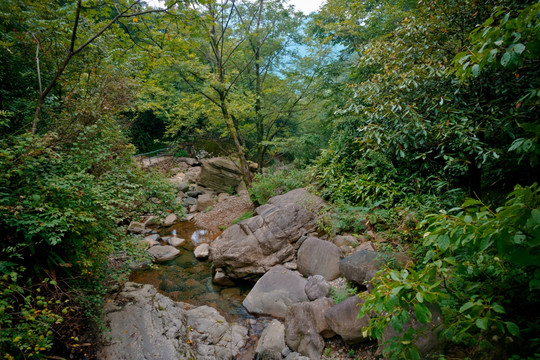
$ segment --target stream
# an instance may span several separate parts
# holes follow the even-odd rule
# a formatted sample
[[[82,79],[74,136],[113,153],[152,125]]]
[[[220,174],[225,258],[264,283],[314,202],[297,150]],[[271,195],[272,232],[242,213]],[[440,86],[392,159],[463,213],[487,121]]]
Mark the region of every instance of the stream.
[[[170,236],[176,230],[176,236],[187,240],[178,248],[181,252],[179,256],[172,260],[155,264],[153,268],[133,272],[130,277],[130,281],[145,284],[151,284],[162,294],[174,300],[188,303],[196,306],[207,305],[215,308],[229,321],[238,321],[254,318],[242,307],[242,302],[254,284],[237,284],[233,287],[225,287],[213,284],[211,263],[207,261],[200,261],[195,258],[193,251],[196,246],[204,242],[209,243],[219,235],[219,233],[210,233],[206,230],[197,228],[192,222],[184,221],[165,228],[154,228],[162,236]]]

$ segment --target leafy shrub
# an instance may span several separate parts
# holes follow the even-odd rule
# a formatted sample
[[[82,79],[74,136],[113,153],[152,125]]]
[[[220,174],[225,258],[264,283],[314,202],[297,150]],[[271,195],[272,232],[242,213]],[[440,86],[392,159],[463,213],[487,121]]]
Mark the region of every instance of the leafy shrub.
[[[505,205],[494,211],[478,200],[467,200],[461,208],[428,216],[420,225],[425,231],[422,245],[424,255],[417,269],[397,270],[386,269],[378,274],[374,283],[375,291],[365,296],[366,300],[359,315],[376,312],[366,332],[379,338],[389,323],[398,333],[409,319],[409,312],[412,307],[417,318],[422,324],[432,321],[429,304],[436,303],[442,307],[445,323],[440,335],[453,342],[490,348],[496,340],[509,336],[526,338],[532,353],[540,347],[538,303],[540,292],[540,194],[538,184],[528,187],[517,186],[508,197]],[[389,358],[402,358],[416,337],[411,329],[386,349]]]
[[[336,304],[340,303],[352,296],[357,294],[359,292],[358,291],[355,286],[354,286],[350,283],[346,283],[345,286],[337,287],[331,287],[330,292],[330,297],[334,302]]]
[[[256,175],[249,191],[251,199],[254,203],[261,205],[266,203],[271,197],[285,193],[294,189],[308,186],[311,182],[311,172],[309,168],[301,169],[291,168],[277,169],[270,168],[270,169],[261,174]]]
[[[10,276],[1,280],[9,292],[0,293],[0,304],[12,303],[9,316],[3,320],[0,348],[16,349],[8,345],[14,341],[8,334],[15,334],[21,329],[30,330],[44,341],[39,344],[30,338],[21,337],[21,341],[32,346],[21,346],[19,355],[11,352],[15,358],[40,356],[50,350],[51,343],[44,340],[53,338],[64,343],[73,342],[63,334],[80,328],[80,324],[89,319],[99,319],[102,298],[107,285],[125,276],[130,261],[135,257],[144,257],[144,250],[134,238],[125,234],[125,228],[119,226],[135,215],[162,209],[175,209],[173,187],[156,174],[146,173],[136,167],[132,159],[133,146],[126,143],[118,125],[105,118],[87,126],[79,126],[78,131],[65,135],[70,137],[68,141],[54,133],[38,136],[26,134],[0,138],[0,230],[2,237],[0,252],[2,260],[11,263],[17,269],[26,268],[25,276],[21,276],[17,270],[2,271]],[[55,289],[61,292],[57,297],[68,298],[84,318],[68,318],[75,321],[48,336],[51,326],[56,326],[57,316],[65,317],[62,311],[46,314],[38,305],[43,287],[31,285],[40,283],[52,273],[63,286]],[[45,317],[38,327],[32,312],[36,310]],[[158,197],[160,202],[151,201]]]

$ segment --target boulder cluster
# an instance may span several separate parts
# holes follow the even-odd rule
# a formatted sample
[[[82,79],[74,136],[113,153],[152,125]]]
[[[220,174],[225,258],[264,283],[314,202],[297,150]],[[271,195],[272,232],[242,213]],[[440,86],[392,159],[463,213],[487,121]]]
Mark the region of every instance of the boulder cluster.
[[[372,243],[351,235],[321,237],[316,233],[319,215],[326,205],[322,199],[303,189],[296,189],[285,194],[273,197],[265,204],[255,209],[252,217],[229,227],[210,244],[202,244],[194,250],[198,259],[211,261],[214,269],[214,283],[227,286],[240,280],[256,282],[242,304],[250,314],[271,317],[250,356],[260,359],[320,359],[325,348],[325,340],[339,335],[345,343],[354,344],[367,340],[366,334],[362,329],[369,324],[370,316],[357,317],[364,300],[357,295],[331,296],[332,283],[348,283],[366,291],[374,289],[371,280],[385,264],[406,268],[412,261],[403,253],[376,252]],[[193,308],[183,303],[176,303],[155,292],[151,286],[128,283],[123,293],[129,304],[120,309],[111,309],[109,318],[125,322],[125,327],[134,328],[131,338],[140,339],[129,358],[214,359],[233,359],[247,342],[248,332],[243,325],[227,323],[216,310],[208,307]],[[181,181],[196,173],[197,187],[183,182],[176,182],[182,203],[191,212],[204,210],[216,203],[227,189],[241,190],[242,183],[238,173],[233,177],[234,163],[220,158],[204,161],[201,166],[192,160]],[[423,358],[440,347],[434,328],[442,322],[437,306],[431,306],[434,321],[426,325],[418,323],[412,311],[404,330],[414,327],[426,334],[417,345]],[[143,238],[156,261],[166,261],[178,255],[177,247],[184,241],[174,236],[160,239],[156,233]],[[119,341],[108,347],[108,358],[120,358],[114,344],[122,344],[127,334],[113,330]],[[146,233],[146,226],[156,220],[151,217],[139,223],[131,223],[128,231]],[[384,348],[384,341],[398,334],[389,326],[379,346]],[[169,226],[178,220],[173,213],[163,220],[162,225]],[[132,306],[145,314],[139,320],[128,313]],[[166,339],[148,340],[153,338],[160,334]],[[160,355],[140,357],[146,352]],[[177,353],[172,357],[165,356],[168,351]]]

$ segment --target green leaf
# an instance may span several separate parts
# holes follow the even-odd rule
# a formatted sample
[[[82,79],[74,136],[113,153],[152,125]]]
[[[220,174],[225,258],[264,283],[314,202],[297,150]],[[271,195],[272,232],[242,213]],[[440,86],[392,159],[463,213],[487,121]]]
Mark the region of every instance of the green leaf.
[[[482,205],[484,204],[480,201],[475,199],[467,199],[461,206],[462,208],[466,208],[472,206],[478,205]]]
[[[461,308],[459,310],[460,313],[462,313],[467,310],[473,307],[474,305],[474,303],[470,302],[468,302],[461,306]]]
[[[523,52],[525,49],[526,48],[524,44],[518,43],[513,46],[513,50],[516,54],[520,55],[519,54],[523,53]]]
[[[424,324],[430,322],[431,318],[431,313],[425,304],[417,303],[414,306],[414,308],[415,314],[418,321]]]
[[[476,64],[472,66],[471,70],[472,74],[476,77],[480,74],[480,66],[477,64]]]
[[[476,320],[476,326],[481,329],[483,330],[487,330],[488,326],[489,319],[487,317],[483,317]]]
[[[515,323],[511,322],[505,322],[505,324],[510,334],[514,336],[518,336],[520,335],[520,331],[518,326]]]
[[[500,313],[505,313],[505,312],[504,308],[500,305],[495,303],[495,304],[492,305],[492,308],[495,312]]]
[[[446,235],[439,236],[438,240],[437,238],[437,243],[439,248],[441,251],[445,251],[449,248],[450,242],[450,238],[449,236],[445,234]]]
[[[507,52],[505,52],[502,57],[500,61],[501,65],[504,67],[508,66],[512,58],[512,57],[511,53]]]
[[[417,292],[416,295],[416,299],[421,303],[423,303],[424,299],[424,298],[421,292]]]

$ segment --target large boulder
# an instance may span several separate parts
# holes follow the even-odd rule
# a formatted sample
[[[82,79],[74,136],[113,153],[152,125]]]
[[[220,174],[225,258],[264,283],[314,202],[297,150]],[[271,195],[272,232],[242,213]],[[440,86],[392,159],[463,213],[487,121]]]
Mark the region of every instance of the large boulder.
[[[245,327],[237,324],[230,324],[214,309],[207,306],[195,307],[185,303],[174,301],[158,293],[155,288],[150,285],[144,285],[128,282],[120,294],[120,302],[107,302],[105,320],[109,324],[111,331],[107,335],[109,341],[100,351],[97,357],[103,360],[145,360],[149,359],[208,360],[231,360],[237,357],[241,348],[245,345],[248,331]]]
[[[289,306],[295,303],[309,301],[304,290],[306,284],[306,280],[300,276],[282,266],[276,266],[269,271],[263,276],[259,280],[243,301],[243,305],[249,312],[262,315],[268,315],[277,318],[284,319]]]
[[[304,240],[298,251],[297,258],[298,269],[304,276],[321,275],[328,281],[334,280],[340,276],[339,266],[340,258],[340,251],[338,247],[330,242],[313,237],[309,237]]]
[[[237,190],[236,189],[242,180],[242,175],[236,163],[228,159],[224,158],[210,158],[212,159],[203,160],[200,174],[198,179],[198,183],[208,188],[213,189],[219,192],[227,192],[231,189]]]
[[[148,249],[147,248],[147,252],[151,254],[154,258],[156,262],[161,262],[171,260],[180,254],[180,250],[174,247],[169,245],[164,245],[166,246],[153,246]]]
[[[325,312],[325,318],[330,328],[336,333],[341,336],[344,341],[349,344],[353,344],[361,342],[368,339],[362,334],[362,328],[368,326],[369,322],[369,317],[365,316],[358,320],[358,313],[364,301],[355,295],[332,307]]]
[[[255,280],[275,265],[288,262],[294,259],[296,242],[303,236],[312,232],[316,229],[316,212],[323,205],[323,201],[318,197],[308,193],[305,189],[296,189],[285,194],[271,198],[268,203],[256,209],[254,217],[245,220],[226,229],[212,244],[211,259],[215,266],[223,268],[231,278],[249,278]]]
[[[344,277],[351,281],[361,285],[367,285],[381,268],[386,264],[396,265],[402,267],[407,266],[411,260],[406,255],[397,253],[395,254],[390,254],[367,250],[361,250],[350,255],[341,260],[339,264],[339,268]]]
[[[98,358],[105,360],[135,360],[158,359],[186,359],[194,358],[196,354],[187,343],[187,322],[185,314],[185,304],[176,302],[158,293],[155,288],[150,285],[142,285],[128,282],[120,294],[127,301],[122,308],[109,302],[106,309],[106,321],[109,325],[111,330],[107,335],[110,340],[101,350]]]
[[[329,336],[335,335],[330,329],[324,317],[324,313],[333,305],[333,301],[328,298],[323,298],[312,302],[305,302],[293,304],[287,309],[286,316],[286,322],[285,337],[287,345],[293,350],[308,356],[312,360],[316,360],[320,359],[325,343],[322,334],[323,333]]]
[[[264,330],[257,344],[256,351],[255,349],[256,358],[260,359],[269,360],[282,360],[282,356],[281,352],[286,346],[284,332],[285,334],[285,329],[284,325],[280,322],[278,320],[274,319]]]

